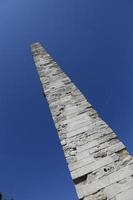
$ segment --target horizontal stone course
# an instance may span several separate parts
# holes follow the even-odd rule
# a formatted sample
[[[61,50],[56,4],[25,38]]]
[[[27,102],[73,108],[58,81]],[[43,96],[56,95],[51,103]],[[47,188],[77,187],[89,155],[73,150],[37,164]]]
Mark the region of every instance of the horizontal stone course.
[[[95,193],[101,189],[106,187],[114,183],[124,179],[124,178],[129,177],[133,175],[133,171],[129,166],[125,166],[127,167],[120,169],[120,170],[113,173],[103,178],[104,179],[97,180],[90,184],[88,184],[84,186],[79,187],[79,189],[77,186],[77,190],[79,198],[80,199],[88,195],[90,195],[94,193]]]

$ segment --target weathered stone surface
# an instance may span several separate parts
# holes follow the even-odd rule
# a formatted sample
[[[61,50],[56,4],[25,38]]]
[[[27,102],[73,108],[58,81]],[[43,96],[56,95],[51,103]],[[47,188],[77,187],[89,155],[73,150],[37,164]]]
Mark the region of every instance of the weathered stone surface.
[[[32,44],[32,52],[33,56],[44,92],[44,94],[48,102],[50,109],[64,152],[72,178],[73,179],[79,200],[133,200],[133,158],[128,153],[122,142],[120,142],[116,135],[110,127],[99,117],[97,113],[76,86],[72,82],[70,79],[53,60],[43,47],[38,43]]]

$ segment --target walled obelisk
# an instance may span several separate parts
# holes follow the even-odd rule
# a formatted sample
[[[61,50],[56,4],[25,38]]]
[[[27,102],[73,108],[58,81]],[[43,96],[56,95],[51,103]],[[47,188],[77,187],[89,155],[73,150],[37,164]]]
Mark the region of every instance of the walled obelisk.
[[[33,56],[42,85],[44,93],[48,102],[51,113],[55,124],[64,153],[76,190],[79,200],[133,200],[133,158],[128,153],[123,143],[119,141],[116,135],[110,127],[100,118],[98,114],[77,87],[72,82],[68,76],[67,76],[39,43],[36,43],[31,46]]]

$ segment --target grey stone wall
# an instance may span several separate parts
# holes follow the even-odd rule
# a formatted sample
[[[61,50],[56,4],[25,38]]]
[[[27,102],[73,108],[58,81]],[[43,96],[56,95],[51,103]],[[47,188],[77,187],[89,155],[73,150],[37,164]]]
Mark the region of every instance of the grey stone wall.
[[[32,44],[32,52],[33,56],[44,92],[50,108],[53,119],[55,124],[68,165],[79,199],[80,200],[133,200],[133,158],[128,153],[123,143],[119,141],[116,135],[113,131],[99,116],[77,87],[72,82],[68,76],[67,76],[39,43]]]

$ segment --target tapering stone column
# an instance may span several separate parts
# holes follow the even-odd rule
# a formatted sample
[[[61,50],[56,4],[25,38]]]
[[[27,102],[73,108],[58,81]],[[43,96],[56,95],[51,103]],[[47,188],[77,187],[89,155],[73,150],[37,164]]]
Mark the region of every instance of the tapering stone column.
[[[116,135],[113,131],[99,116],[77,87],[73,84],[69,77],[67,76],[39,43],[32,44],[32,53],[42,85],[44,93],[48,102],[49,106],[60,140],[68,165],[79,199],[80,200],[133,200],[133,159],[128,153],[123,143],[119,141]]]

